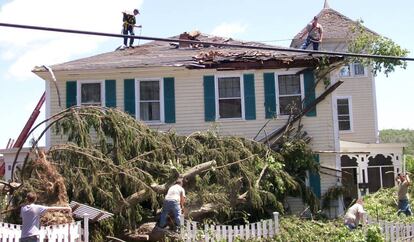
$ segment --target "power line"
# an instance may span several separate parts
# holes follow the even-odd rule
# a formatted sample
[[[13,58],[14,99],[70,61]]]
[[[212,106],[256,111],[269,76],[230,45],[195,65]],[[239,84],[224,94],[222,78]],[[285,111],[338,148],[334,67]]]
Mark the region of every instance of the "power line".
[[[293,48],[273,47],[261,46],[257,46],[237,44],[221,43],[204,41],[192,40],[185,40],[169,38],[164,38],[144,36],[136,36],[117,34],[98,32],[66,29],[36,26],[5,23],[0,23],[0,26],[6,27],[17,28],[46,31],[79,34],[123,38],[125,37],[137,39],[157,41],[168,42],[173,42],[190,43],[207,45],[251,49],[261,50],[278,51],[298,53],[315,54],[342,56],[365,58],[378,59],[400,60],[403,61],[414,61],[414,58],[406,57],[386,56],[380,55],[362,54],[342,52],[325,51],[313,50],[306,50]]]
[[[294,39],[278,39],[276,40],[259,40],[254,42],[277,42],[290,41]]]

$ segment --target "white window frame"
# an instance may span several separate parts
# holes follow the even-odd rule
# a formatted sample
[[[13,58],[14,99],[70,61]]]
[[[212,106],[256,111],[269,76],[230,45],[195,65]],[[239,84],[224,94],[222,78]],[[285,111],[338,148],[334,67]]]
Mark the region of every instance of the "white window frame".
[[[353,62],[351,66],[352,66],[352,75],[355,77],[366,77],[367,75],[367,69],[362,63],[358,62]],[[360,75],[362,74],[356,74],[355,71],[355,66],[356,64],[360,64],[362,65],[364,70],[364,74]]]
[[[158,77],[156,78],[135,78],[135,99],[136,115],[136,119],[147,124],[163,124],[165,123],[164,104],[164,85],[163,78]],[[144,82],[146,81],[157,81],[159,82],[160,92],[160,120],[148,121],[141,120],[140,115],[140,82]]]
[[[352,68],[351,66],[353,65],[349,64],[348,64],[341,66],[341,68],[339,69],[339,73],[338,74],[340,78],[351,78],[352,76]],[[341,73],[342,68],[347,67],[345,66],[349,66],[349,75],[347,76],[342,76]]]
[[[297,71],[287,71],[283,72],[278,72],[274,74],[275,76],[275,84],[276,104],[276,109],[277,117],[283,118],[287,118],[290,116],[285,114],[282,115],[280,111],[280,99],[281,95],[279,93],[279,81],[278,77],[281,75],[296,75],[297,73]],[[304,89],[304,76],[303,74],[299,74],[300,76],[301,100],[301,104],[303,101],[305,96]],[[293,96],[299,96],[297,95],[282,95],[282,97]]]
[[[216,116],[216,120],[245,120],[245,112],[244,93],[244,79],[242,74],[238,73],[238,74],[215,75],[215,100]],[[240,89],[241,109],[241,117],[233,118],[221,118],[220,116],[219,103],[219,94],[218,79],[221,78],[225,78],[227,77],[238,77],[240,81]]]
[[[82,106],[81,99],[81,88],[82,84],[88,84],[99,83],[101,87],[101,106],[104,107],[106,106],[105,99],[105,81],[103,80],[78,80],[77,83],[77,106]]]
[[[347,64],[349,65],[350,75],[348,76],[342,76],[340,71],[342,70],[340,68],[338,75],[341,78],[353,78],[366,77],[368,76],[367,71],[368,71],[367,67],[363,65],[364,69],[364,74],[362,75],[356,75],[355,72],[355,64],[358,62],[354,62]],[[343,65],[341,68],[346,66],[347,65]]]
[[[354,132],[353,125],[353,115],[352,100],[352,96],[336,96],[335,98],[335,102],[336,116],[336,120],[338,124],[338,129],[340,133],[350,133]],[[337,104],[338,99],[347,99],[348,101],[349,112],[350,124],[350,129],[348,130],[340,130],[339,125],[339,120],[338,103]]]

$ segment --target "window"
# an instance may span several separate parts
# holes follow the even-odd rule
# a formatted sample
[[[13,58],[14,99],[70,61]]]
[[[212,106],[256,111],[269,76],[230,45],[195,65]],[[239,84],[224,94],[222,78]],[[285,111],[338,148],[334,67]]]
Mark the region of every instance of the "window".
[[[217,77],[218,97],[218,102],[219,118],[242,118],[242,95],[241,77]]]
[[[364,67],[361,63],[357,62],[353,64],[354,70],[354,75],[357,76],[365,75],[365,69]]]
[[[362,64],[358,62],[354,62],[354,63],[342,66],[339,72],[339,76],[342,77],[350,77],[361,76],[365,76],[365,68]]]
[[[278,78],[279,103],[279,115],[287,115],[291,114],[291,109],[295,113],[299,112],[301,109],[302,94],[301,79],[300,75],[279,75]]]
[[[78,105],[85,106],[104,106],[104,82],[100,81],[79,81],[78,90],[78,101],[77,99]]]
[[[144,81],[139,81],[138,90],[138,99],[139,119],[143,121],[149,121],[147,122],[157,121],[162,122],[161,113],[162,104],[161,99],[162,95],[162,88],[160,80],[146,80]]]
[[[337,101],[338,124],[340,132],[341,131],[350,131],[352,130],[351,121],[351,107],[350,98],[338,98]]]
[[[340,69],[340,71],[339,75],[342,77],[349,77],[351,74],[350,66],[349,64],[344,66]]]

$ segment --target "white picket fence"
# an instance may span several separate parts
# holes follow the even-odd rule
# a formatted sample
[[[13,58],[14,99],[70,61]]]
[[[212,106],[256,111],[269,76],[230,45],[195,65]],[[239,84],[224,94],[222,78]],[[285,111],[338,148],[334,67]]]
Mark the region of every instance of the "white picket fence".
[[[182,226],[181,229],[181,234],[185,241],[227,241],[231,242],[237,238],[242,239],[250,239],[271,238],[279,233],[279,213],[274,211],[272,219],[264,220],[259,222],[242,225],[209,225],[205,224],[203,228],[201,227],[199,223],[187,220],[185,220],[182,216],[181,221]]]
[[[81,221],[72,223],[67,224],[48,226],[42,226],[40,230],[40,241],[42,242],[46,241],[51,242],[81,242],[82,232]],[[19,242],[21,235],[21,225],[11,224],[0,222],[0,242]]]
[[[399,223],[380,220],[378,221],[369,216],[367,217],[368,223],[369,224],[374,224],[379,226],[384,237],[386,242],[390,241],[392,242],[397,241],[399,242],[412,241],[414,242],[414,223],[409,224],[407,223]]]

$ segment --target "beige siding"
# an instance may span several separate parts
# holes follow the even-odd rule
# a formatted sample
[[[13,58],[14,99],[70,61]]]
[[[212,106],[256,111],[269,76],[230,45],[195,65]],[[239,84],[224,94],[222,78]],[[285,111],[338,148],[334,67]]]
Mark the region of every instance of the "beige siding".
[[[65,82],[68,80],[95,80],[116,79],[117,107],[122,110],[124,109],[124,95],[123,80],[131,78],[143,79],[148,78],[152,78],[175,77],[176,124],[151,125],[154,129],[164,130],[175,129],[178,133],[186,135],[196,131],[205,130],[215,127],[223,135],[235,135],[253,138],[261,128],[267,121],[265,118],[264,93],[263,72],[278,72],[279,70],[232,72],[218,72],[214,70],[190,70],[182,68],[158,68],[156,69],[134,70],[127,73],[123,72],[115,71],[111,73],[90,73],[83,75],[70,75],[70,73],[56,73],[59,84],[62,104],[65,109],[66,101],[66,86]],[[226,75],[231,73],[237,75],[241,75],[244,73],[255,73],[256,120],[219,120],[215,122],[204,122],[204,104],[203,75]],[[334,138],[332,108],[331,98],[328,97],[317,106],[317,117],[304,117],[302,121],[304,128],[313,139],[312,144],[313,148],[317,150],[334,150]],[[268,134],[279,127],[285,124],[287,118],[279,118],[270,122],[265,129]],[[60,110],[57,104],[57,98],[55,90],[52,85],[51,96],[51,113],[54,114]],[[315,96],[319,96],[324,90],[323,84],[318,84]],[[61,142],[59,137],[52,135],[52,145]],[[263,133],[258,137],[263,137]]]
[[[345,82],[334,92],[334,96],[348,96],[352,98],[352,122],[353,128],[351,132],[345,131],[341,131],[339,136],[341,140],[366,143],[373,143],[377,142],[378,135],[376,107],[375,98],[376,93],[375,86],[375,81],[370,69],[371,68],[366,68],[366,76],[358,77],[339,77],[338,71],[332,73],[331,77],[334,81],[340,79]],[[340,52],[346,52],[348,48],[346,43],[349,41],[342,39],[325,39],[321,46],[321,50],[335,51]]]
[[[263,72],[279,72],[279,70],[267,70],[263,71],[259,70],[239,72],[218,72],[214,70],[190,70],[182,68],[159,68],[157,69],[135,70],[128,73],[99,73],[83,75],[73,75],[57,73],[61,95],[61,99],[64,109],[66,104],[66,86],[65,82],[68,80],[95,80],[116,79],[117,106],[120,110],[124,110],[124,79],[138,78],[136,79],[174,77],[175,81],[176,123],[170,124],[152,125],[153,129],[164,130],[174,129],[180,134],[187,135],[193,132],[216,128],[223,135],[235,135],[253,138],[264,124],[268,121],[265,117],[264,96],[264,89]],[[204,102],[203,75],[220,75],[225,74],[233,73],[236,75],[241,75],[245,73],[254,73],[255,77],[256,120],[221,120],[214,122],[204,122]],[[305,130],[312,139],[311,144],[314,150],[331,151],[335,150],[334,124],[332,102],[332,98],[329,96],[317,106],[317,117],[305,117],[301,120]],[[323,195],[328,188],[336,184],[337,179],[335,177],[321,174],[321,191]],[[265,129],[268,134],[286,123],[286,118],[278,118],[269,122]],[[329,167],[335,168],[336,164],[335,155],[320,154],[320,163]],[[60,110],[57,104],[57,95],[52,85],[51,98],[52,115]],[[302,205],[296,200],[291,203],[293,211],[297,212],[301,209]],[[325,90],[323,84],[319,83],[316,90],[316,96],[318,96]],[[52,145],[61,143],[62,139],[56,135],[52,135]],[[258,137],[263,137],[263,133]]]
[[[352,103],[352,131],[340,131],[340,139],[346,141],[350,141],[366,143],[375,143],[377,140],[377,127],[376,125],[377,121],[375,99],[375,90],[372,74],[366,70],[368,72],[366,76],[362,77],[340,77],[344,82],[337,90],[334,95],[338,97],[343,96],[351,97]]]
[[[337,185],[338,179],[337,175],[335,171],[328,171],[324,170],[327,174],[320,174],[321,178],[321,196],[323,196],[329,188]],[[301,198],[293,197],[288,197],[287,201],[290,211],[294,214],[298,215],[303,212],[306,207],[303,203]],[[336,156],[335,154],[320,154],[319,156],[321,165],[326,167],[335,168]],[[336,207],[327,211],[329,216],[334,217],[338,215],[340,208]]]

